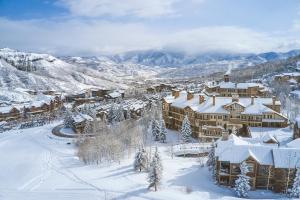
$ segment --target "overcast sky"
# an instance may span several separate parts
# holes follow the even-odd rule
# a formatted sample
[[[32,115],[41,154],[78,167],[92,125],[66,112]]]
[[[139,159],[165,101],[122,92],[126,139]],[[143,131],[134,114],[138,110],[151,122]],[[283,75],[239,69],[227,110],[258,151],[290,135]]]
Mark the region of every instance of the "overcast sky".
[[[134,50],[157,49],[167,49],[179,51],[184,51],[188,53],[223,52],[256,53],[268,51],[286,51],[293,49],[300,48],[300,0],[294,0],[55,0],[0,0],[0,47],[7,47],[27,51],[51,53],[58,55],[97,55],[105,53],[116,53]]]

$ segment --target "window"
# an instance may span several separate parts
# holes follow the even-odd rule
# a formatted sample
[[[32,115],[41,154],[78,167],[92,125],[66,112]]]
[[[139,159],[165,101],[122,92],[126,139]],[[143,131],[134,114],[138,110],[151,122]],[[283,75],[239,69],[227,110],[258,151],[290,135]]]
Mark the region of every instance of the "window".
[[[265,165],[260,165],[258,169],[258,175],[263,176],[267,176],[269,173],[269,166]]]
[[[232,174],[240,174],[241,170],[240,172],[240,168],[239,165],[232,165]]]
[[[224,173],[229,174],[230,168],[230,163],[228,162],[221,162],[220,171],[222,173]]]
[[[249,172],[254,172],[254,163],[247,163]]]

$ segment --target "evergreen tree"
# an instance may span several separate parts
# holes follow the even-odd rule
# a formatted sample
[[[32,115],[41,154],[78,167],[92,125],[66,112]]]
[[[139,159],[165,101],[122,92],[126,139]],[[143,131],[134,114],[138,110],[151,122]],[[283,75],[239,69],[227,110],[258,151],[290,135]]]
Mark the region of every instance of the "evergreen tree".
[[[244,162],[240,165],[240,169],[241,173],[242,174],[238,175],[238,179],[235,182],[235,187],[234,189],[237,196],[240,197],[244,198],[247,197],[248,193],[248,192],[251,188],[249,182],[250,178],[246,175],[249,171],[248,172],[248,167],[246,163]]]
[[[126,112],[126,120],[130,120],[131,118],[131,111],[129,107]]]
[[[182,121],[181,133],[182,141],[186,143],[190,142],[191,140],[192,131],[191,128],[189,120],[187,116],[185,116],[183,122]]]
[[[125,120],[124,114],[124,110],[122,105],[119,105],[116,114],[117,112],[117,121],[120,122],[124,120]]]
[[[289,190],[289,196],[293,198],[300,198],[300,168],[297,168],[296,173],[296,175],[294,181],[293,186],[291,190]]]
[[[159,124],[157,120],[153,119],[152,122],[152,126],[151,124],[152,130],[151,128],[152,132],[152,135],[155,141],[159,141],[160,139],[160,129]]]
[[[206,164],[208,167],[209,171],[212,171],[214,173],[216,159],[215,161],[215,145],[216,144],[212,143],[211,148],[208,154],[208,159],[206,163]]]
[[[93,132],[93,126],[92,122],[91,122],[87,120],[86,120],[84,128],[82,134],[86,134],[84,135],[88,134],[92,134]]]
[[[160,157],[158,153],[158,151],[156,147],[156,151],[153,158],[152,157],[152,162],[150,163],[150,167],[148,176],[148,180],[149,184],[148,188],[150,188],[154,187],[155,191],[157,191],[157,188],[161,181],[162,177],[162,171],[163,169]]]
[[[147,158],[147,154],[144,148],[140,148],[138,152],[136,153],[134,163],[134,170],[137,171],[139,170],[141,173],[142,169],[147,169],[148,160]]]
[[[165,143],[167,134],[167,129],[166,131],[165,123],[163,119],[161,119],[160,122],[160,141],[164,143]]]
[[[64,126],[67,128],[73,128],[74,120],[73,120],[71,112],[67,110],[65,114],[64,121]]]
[[[108,122],[112,124],[115,124],[117,120],[116,119],[116,109],[114,104],[111,104],[110,108],[108,112]]]

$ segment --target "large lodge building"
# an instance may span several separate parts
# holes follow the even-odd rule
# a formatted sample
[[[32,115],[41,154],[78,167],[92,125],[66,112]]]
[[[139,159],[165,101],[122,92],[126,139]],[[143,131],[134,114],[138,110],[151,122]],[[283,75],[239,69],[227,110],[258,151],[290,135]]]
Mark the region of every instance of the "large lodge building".
[[[241,135],[250,135],[248,127],[287,127],[288,119],[280,113],[281,103],[274,97],[266,98],[268,97],[256,97],[252,96],[248,97],[250,94],[245,95],[242,97],[235,93],[227,96],[216,96],[214,95],[210,96],[204,93],[198,94],[194,94],[191,90],[190,92],[173,90],[172,95],[168,96],[163,99],[163,117],[167,127],[171,129],[180,130],[184,116],[187,115],[191,124],[194,136],[208,141],[222,137],[222,133],[226,128],[229,132],[235,127]]]
[[[205,89],[206,93],[210,94],[214,94],[217,96],[223,96],[227,97],[232,95],[233,94],[237,94],[241,97],[245,97],[258,96],[262,97],[267,96],[268,92],[264,86],[262,84],[258,83],[235,83],[230,81],[230,77],[229,74],[225,74],[224,77],[224,81],[220,82],[218,81],[214,81],[209,83],[205,85]]]

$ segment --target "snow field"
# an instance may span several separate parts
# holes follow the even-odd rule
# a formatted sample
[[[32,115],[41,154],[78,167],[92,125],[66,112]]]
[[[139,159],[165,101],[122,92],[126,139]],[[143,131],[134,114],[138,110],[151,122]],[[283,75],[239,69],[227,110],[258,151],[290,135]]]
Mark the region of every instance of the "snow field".
[[[215,185],[212,180],[211,176],[206,167],[202,168],[199,167],[199,158],[194,158],[172,157],[170,151],[172,143],[176,143],[178,137],[176,132],[168,130],[167,140],[169,142],[164,144],[158,142],[152,145],[152,153],[154,153],[153,147],[157,146],[162,160],[163,169],[162,183],[157,193],[147,189],[148,185],[147,178],[148,174],[145,172],[138,173],[133,170],[134,153],[119,163],[104,164],[100,166],[92,165],[85,165],[80,161],[76,155],[76,146],[73,144],[67,144],[71,140],[55,137],[51,137],[51,131],[58,123],[42,126],[41,127],[19,130],[13,130],[0,134],[0,200],[13,200],[17,199],[28,200],[54,200],[109,199],[128,199],[132,200],[141,199],[173,199],[177,200],[188,199],[235,199],[233,190]],[[271,199],[283,197],[266,191],[251,191],[249,195],[252,198],[260,198],[264,192],[264,197]],[[149,150],[150,146],[145,149]]]

